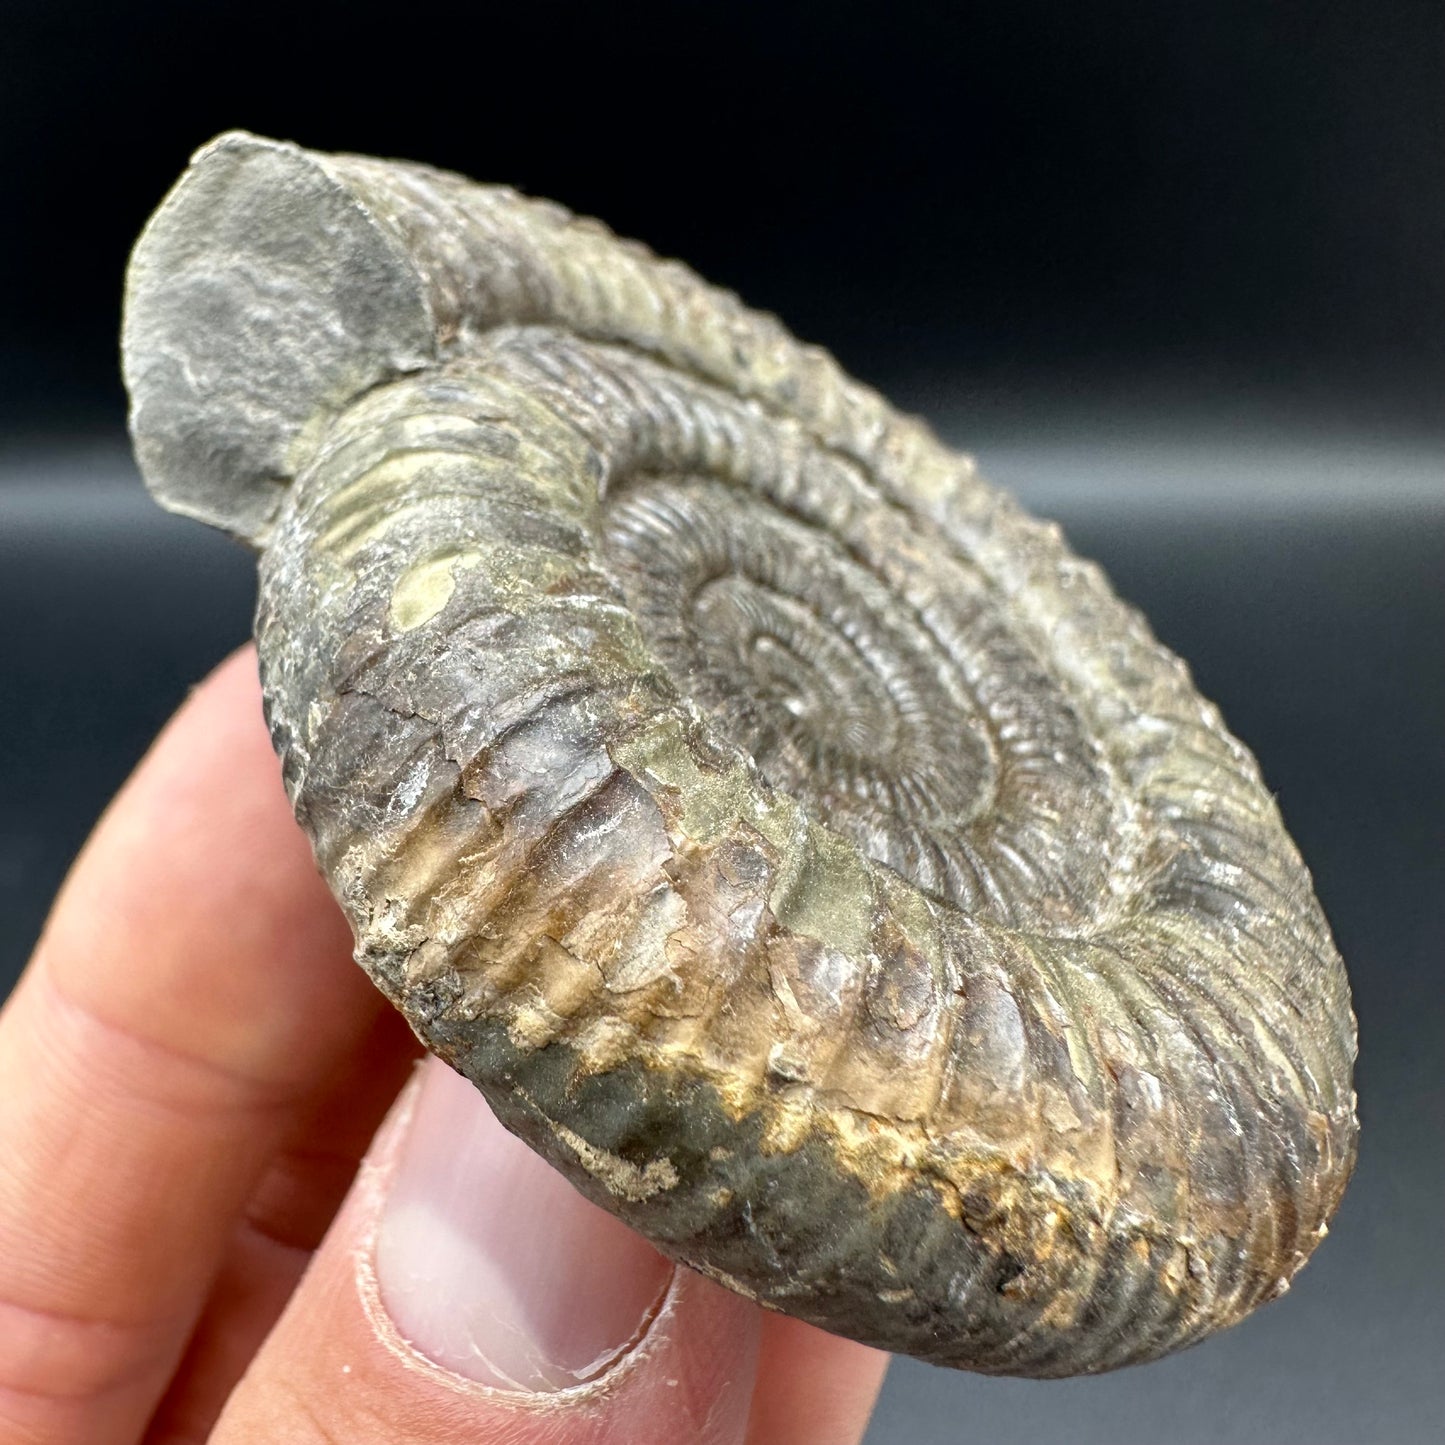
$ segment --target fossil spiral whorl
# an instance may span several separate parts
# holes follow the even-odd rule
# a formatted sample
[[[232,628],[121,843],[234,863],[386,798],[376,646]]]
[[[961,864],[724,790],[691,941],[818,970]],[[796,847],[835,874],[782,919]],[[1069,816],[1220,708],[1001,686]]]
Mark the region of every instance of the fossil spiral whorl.
[[[872,1344],[984,1372],[1057,1375],[1114,1368],[1187,1344],[1280,1292],[1323,1234],[1354,1160],[1353,1025],[1345,976],[1306,873],[1251,757],[1104,578],[912,421],[735,299],[558,208],[417,166],[326,156],[236,133],[202,150],[138,243],[129,281],[124,353],[138,457],[161,501],[247,538],[262,554],[257,630],[269,718],[293,804],[357,936],[358,957],[430,1047],[476,1081],[507,1125],[662,1249],[764,1303]]]

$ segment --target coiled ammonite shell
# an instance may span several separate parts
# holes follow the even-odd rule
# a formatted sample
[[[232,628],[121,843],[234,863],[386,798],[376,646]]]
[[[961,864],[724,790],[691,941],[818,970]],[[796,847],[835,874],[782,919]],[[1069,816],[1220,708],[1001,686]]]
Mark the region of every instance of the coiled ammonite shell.
[[[763,1304],[877,1346],[976,1371],[1047,1376],[1105,1370],[1184,1346],[1280,1293],[1324,1233],[1353,1163],[1353,1025],[1346,978],[1303,865],[1251,756],[1099,571],[828,358],[685,269],[549,204],[415,165],[325,155],[236,133],[202,150],[145,230],[130,267],[124,347],[137,457],[161,502],[243,538],[260,552],[257,630],[269,720],[296,813],[357,936],[357,957],[430,1048],[476,1083],[507,1127],[665,1252]]]

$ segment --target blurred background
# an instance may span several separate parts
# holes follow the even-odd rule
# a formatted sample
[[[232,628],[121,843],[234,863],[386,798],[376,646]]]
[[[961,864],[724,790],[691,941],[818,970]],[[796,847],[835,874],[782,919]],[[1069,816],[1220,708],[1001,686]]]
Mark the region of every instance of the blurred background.
[[[150,736],[196,678],[248,633],[253,569],[239,549],[150,505],[128,458],[115,342],[124,262],[132,238],[197,144],[233,125],[327,149],[416,158],[562,200],[733,288],[933,424],[1109,570],[1257,754],[1308,862],[1350,968],[1361,1022],[1362,1161],[1331,1236],[1289,1295],[1234,1331],[1164,1363],[1097,1380],[1049,1384],[987,1380],[896,1363],[868,1438],[871,1445],[1437,1442],[1445,1429],[1445,1251],[1441,1238],[1445,1041],[1440,999],[1445,914],[1445,17],[1440,0],[1216,0],[972,3],[491,4],[403,6],[3,0],[0,27],[0,993],[22,965],[69,859]]]

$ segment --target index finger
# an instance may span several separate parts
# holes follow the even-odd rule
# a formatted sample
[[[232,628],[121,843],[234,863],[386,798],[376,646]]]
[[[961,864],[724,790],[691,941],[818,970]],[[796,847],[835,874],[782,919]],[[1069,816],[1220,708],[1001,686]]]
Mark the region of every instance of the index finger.
[[[181,709],[101,821],[61,891],[32,962],[0,1017],[0,1432],[0,1441],[125,1442],[140,1434],[176,1364],[250,1191],[292,1123],[293,1111],[332,1074],[384,1004],[350,959],[350,933],[315,871],[306,841],[291,817],[261,715],[254,654],[248,648],[222,664]]]

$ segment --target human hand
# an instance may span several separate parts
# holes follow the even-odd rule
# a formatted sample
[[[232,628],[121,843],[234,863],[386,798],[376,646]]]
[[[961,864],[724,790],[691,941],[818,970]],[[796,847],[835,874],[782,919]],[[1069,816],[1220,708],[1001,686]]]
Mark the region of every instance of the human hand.
[[[862,1436],[887,1357],[758,1308],[668,1261],[580,1195],[494,1122],[480,1094],[434,1059],[419,1066],[416,1041],[350,958],[351,938],[290,815],[261,717],[253,652],[231,657],[191,696],[106,813],[64,884],[28,970],[0,1016],[0,1445],[159,1445],[345,1441],[349,1445],[847,1445]]]

